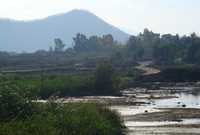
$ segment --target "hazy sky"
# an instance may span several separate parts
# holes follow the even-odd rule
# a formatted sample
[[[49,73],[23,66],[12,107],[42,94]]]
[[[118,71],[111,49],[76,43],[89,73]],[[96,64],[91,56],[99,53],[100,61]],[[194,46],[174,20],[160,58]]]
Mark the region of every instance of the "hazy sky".
[[[188,34],[194,31],[195,32],[200,33],[200,0],[0,0],[0,18],[10,18],[20,20],[26,20],[42,18],[51,15],[65,12],[69,11],[73,9],[85,9],[90,11],[102,18],[106,21],[122,29],[132,33],[136,32],[143,31],[144,28],[148,28],[156,32],[165,33],[173,33]]]

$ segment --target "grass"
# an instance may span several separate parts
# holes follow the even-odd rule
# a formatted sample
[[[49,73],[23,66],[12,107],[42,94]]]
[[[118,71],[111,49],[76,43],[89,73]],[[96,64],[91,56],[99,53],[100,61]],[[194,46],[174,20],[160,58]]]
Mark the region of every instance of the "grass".
[[[64,97],[69,96],[77,97],[82,96],[106,95],[114,95],[119,94],[119,88],[115,87],[113,90],[107,89],[103,89],[104,88],[101,84],[103,88],[99,89],[100,86],[96,86],[95,83],[95,78],[93,74],[89,75],[88,74],[84,74],[82,75],[48,75],[44,76],[38,75],[6,75],[0,76],[0,90],[2,88],[1,87],[10,86],[18,87],[18,89],[22,92],[29,93],[30,96],[32,96],[43,99],[47,99],[52,96]],[[117,83],[111,82],[110,81],[111,85],[115,85]],[[105,88],[108,86],[106,85],[105,84]]]
[[[0,131],[1,135],[42,135],[46,134],[51,135],[123,135],[123,126],[121,120],[117,114],[102,106],[94,104],[62,104],[48,103],[46,104],[37,104],[37,111],[31,116],[27,118],[23,119],[17,119],[6,122],[0,122]]]
[[[52,101],[53,99],[46,103],[34,103],[33,101],[38,99],[38,96],[45,96],[45,97],[57,95],[61,95],[62,92],[67,92],[63,95],[72,94],[69,92],[73,92],[77,94],[88,92],[96,92],[89,88],[93,87],[92,86],[89,77],[83,76],[49,76],[43,80],[43,85],[41,85],[41,81],[38,76],[2,76],[0,79],[0,135],[46,135],[44,134],[53,135],[122,135],[124,127],[118,115],[107,108],[103,106],[95,104],[75,103],[64,104],[62,103],[56,103]]]

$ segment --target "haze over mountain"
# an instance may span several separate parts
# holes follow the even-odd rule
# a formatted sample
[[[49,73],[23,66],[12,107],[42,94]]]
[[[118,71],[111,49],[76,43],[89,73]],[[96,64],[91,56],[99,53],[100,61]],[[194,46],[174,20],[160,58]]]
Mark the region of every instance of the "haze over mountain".
[[[54,44],[53,41],[56,38],[61,38],[65,43],[68,47],[72,46],[72,38],[78,33],[82,33],[88,36],[94,35],[101,36],[105,34],[112,34],[115,39],[122,42],[126,41],[129,35],[115,27],[107,23],[95,15],[88,11],[82,10],[74,10],[67,13],[51,16],[40,20],[26,21],[20,21],[5,19],[0,19],[0,50],[11,51],[15,51],[19,52],[24,51],[31,52],[40,49],[47,49]]]

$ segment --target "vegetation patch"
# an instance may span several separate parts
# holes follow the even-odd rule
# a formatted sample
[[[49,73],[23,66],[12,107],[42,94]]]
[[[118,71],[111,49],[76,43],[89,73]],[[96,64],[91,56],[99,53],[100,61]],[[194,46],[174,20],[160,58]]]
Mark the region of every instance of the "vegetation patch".
[[[76,103],[70,104],[54,103],[52,100],[46,103],[33,103],[31,98],[28,98],[28,96],[17,91],[13,87],[5,91],[1,90],[0,93],[0,131],[1,135],[42,135],[46,134],[51,135],[122,135],[124,128],[122,122],[117,114],[111,111],[105,107],[95,104],[86,104]]]

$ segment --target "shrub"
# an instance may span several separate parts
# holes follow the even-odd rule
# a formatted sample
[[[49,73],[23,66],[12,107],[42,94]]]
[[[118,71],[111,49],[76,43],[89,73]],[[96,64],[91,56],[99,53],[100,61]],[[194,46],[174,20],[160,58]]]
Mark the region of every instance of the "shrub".
[[[0,120],[6,120],[15,119],[23,117],[28,117],[32,112],[32,105],[31,100],[27,99],[29,98],[25,96],[27,95],[23,93],[24,94],[20,93],[20,92],[19,88],[15,85],[4,85],[0,87]]]
[[[123,126],[118,116],[118,115],[103,107],[98,105],[92,104],[68,104],[64,105],[58,104],[54,104],[46,104],[40,105],[40,111],[27,119],[23,120],[17,120],[10,122],[0,123],[0,129],[1,135],[42,135],[46,134],[51,135],[123,135]]]

